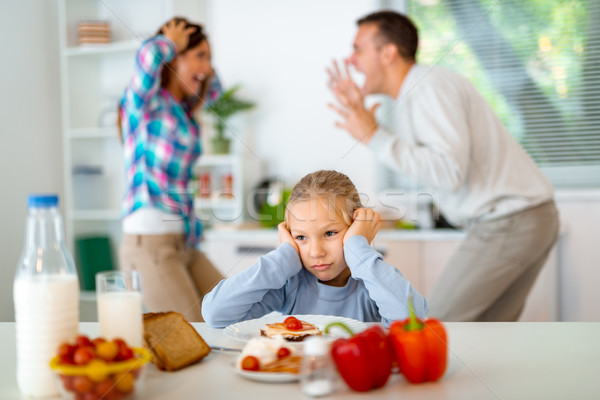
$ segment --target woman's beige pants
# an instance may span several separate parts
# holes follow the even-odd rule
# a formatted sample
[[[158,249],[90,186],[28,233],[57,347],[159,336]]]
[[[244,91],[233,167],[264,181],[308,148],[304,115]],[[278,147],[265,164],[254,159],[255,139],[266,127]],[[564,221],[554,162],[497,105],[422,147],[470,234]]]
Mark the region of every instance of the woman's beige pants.
[[[125,270],[135,270],[141,273],[142,281],[143,303],[146,310],[150,312],[173,311],[181,313],[188,321],[203,322],[201,311],[202,299],[223,277],[203,253],[196,249],[185,247],[185,236],[180,234],[140,235],[124,234],[119,253],[120,269]]]

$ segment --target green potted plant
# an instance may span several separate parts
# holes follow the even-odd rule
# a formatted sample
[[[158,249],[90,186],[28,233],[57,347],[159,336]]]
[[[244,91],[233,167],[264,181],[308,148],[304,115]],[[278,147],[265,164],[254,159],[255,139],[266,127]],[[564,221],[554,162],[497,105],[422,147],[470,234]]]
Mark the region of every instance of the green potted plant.
[[[244,110],[248,110],[254,107],[254,103],[247,101],[240,100],[234,96],[241,86],[237,85],[222,93],[222,95],[205,110],[214,117],[214,126],[216,131],[216,135],[211,141],[213,153],[218,154],[225,154],[229,153],[230,139],[225,137],[225,130],[227,126],[227,121],[230,117],[239,112]]]

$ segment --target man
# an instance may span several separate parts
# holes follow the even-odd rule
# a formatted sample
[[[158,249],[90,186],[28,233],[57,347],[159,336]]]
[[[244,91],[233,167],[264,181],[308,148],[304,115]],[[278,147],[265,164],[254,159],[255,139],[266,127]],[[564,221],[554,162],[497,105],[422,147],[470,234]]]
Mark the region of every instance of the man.
[[[451,258],[438,280],[430,297],[430,315],[446,321],[513,321],[518,319],[530,290],[557,238],[559,222],[551,185],[528,155],[506,130],[491,108],[468,80],[444,68],[418,65],[415,58],[418,42],[417,29],[407,17],[392,11],[384,11],[371,14],[359,20],[353,51],[342,72],[336,62],[330,71],[330,87],[340,104],[331,106],[342,119],[337,125],[373,151],[388,167],[437,191],[440,208],[449,221],[469,229],[466,239]],[[383,94],[396,99],[393,110],[399,125],[394,133],[378,125],[375,116],[376,105],[367,109],[364,104],[364,95]],[[349,76],[349,64],[366,77],[360,89]]]

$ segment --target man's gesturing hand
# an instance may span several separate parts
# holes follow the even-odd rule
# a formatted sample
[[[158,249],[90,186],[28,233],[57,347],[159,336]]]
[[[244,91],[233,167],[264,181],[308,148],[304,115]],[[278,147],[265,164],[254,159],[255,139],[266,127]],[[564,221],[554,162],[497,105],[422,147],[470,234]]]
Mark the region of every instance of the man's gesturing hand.
[[[338,101],[341,105],[328,104],[329,107],[338,113],[343,118],[343,122],[336,122],[336,126],[345,130],[351,134],[355,139],[367,144],[379,126],[375,118],[375,111],[379,104],[375,104],[368,111],[364,105],[364,98],[360,89],[352,79],[349,71],[348,62],[344,61],[345,73],[340,70],[337,61],[333,60],[333,67],[327,69],[329,77],[329,86]]]

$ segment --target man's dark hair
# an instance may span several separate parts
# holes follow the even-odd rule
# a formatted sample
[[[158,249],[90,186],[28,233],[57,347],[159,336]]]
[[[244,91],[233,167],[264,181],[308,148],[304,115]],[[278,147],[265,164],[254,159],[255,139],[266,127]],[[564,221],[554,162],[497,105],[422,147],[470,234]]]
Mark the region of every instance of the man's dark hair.
[[[372,13],[356,21],[358,26],[368,23],[376,24],[379,30],[378,35],[382,41],[381,45],[391,43],[396,46],[401,57],[408,61],[412,61],[416,60],[416,55],[418,44],[418,30],[412,21],[406,16],[394,11],[385,10]]]

